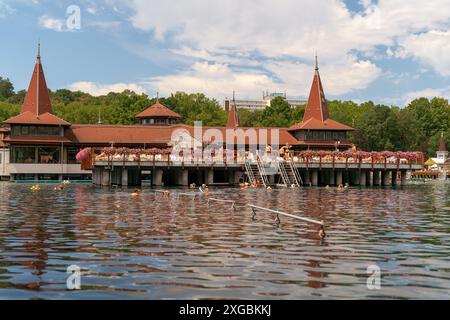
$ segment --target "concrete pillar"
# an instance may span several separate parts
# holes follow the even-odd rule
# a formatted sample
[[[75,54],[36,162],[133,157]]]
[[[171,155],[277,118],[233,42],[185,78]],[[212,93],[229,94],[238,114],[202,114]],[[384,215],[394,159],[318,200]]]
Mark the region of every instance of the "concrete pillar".
[[[112,171],[104,169],[103,168],[102,177],[102,186],[110,186],[111,181],[110,172]]]
[[[128,169],[126,168],[122,168],[121,177],[121,186],[127,187],[128,185]]]
[[[338,185],[343,184],[343,172],[341,170],[337,170],[339,171],[336,171],[336,184]]]
[[[363,171],[365,170],[361,171],[360,172],[360,186],[364,186],[365,187],[367,183],[367,171]]]
[[[311,175],[311,181],[313,186],[318,186],[318,170],[312,170]]]
[[[381,174],[381,180],[382,186],[386,186],[390,184],[389,182],[390,178],[390,171],[382,171]]]
[[[212,169],[208,169],[207,172],[207,182],[205,182],[209,185],[213,184],[214,182],[214,170]]]
[[[373,172],[373,184],[371,185],[375,186],[379,186],[380,184],[380,171],[376,170],[374,171]]]
[[[406,185],[407,172],[406,170],[402,170],[401,173],[401,183],[399,183],[403,186]]]
[[[329,176],[329,178],[328,185],[333,186],[335,185],[335,171],[331,170]]]
[[[153,185],[158,186],[162,186],[163,184],[162,177],[163,179],[163,170],[158,168],[155,168],[152,173],[152,175]]]
[[[188,186],[189,182],[188,176],[189,178],[188,170],[186,169],[182,170],[181,170],[179,175],[178,178],[178,184],[184,186]]]
[[[361,182],[361,171],[354,171],[350,173],[353,175],[353,185],[356,186],[360,186]]]
[[[391,172],[392,176],[391,179],[392,177],[392,185],[395,186],[397,185],[397,173],[399,172],[395,171],[393,171]]]
[[[311,182],[310,175],[310,170],[306,170],[308,171],[305,171],[305,180],[304,182],[305,186],[309,186]]]

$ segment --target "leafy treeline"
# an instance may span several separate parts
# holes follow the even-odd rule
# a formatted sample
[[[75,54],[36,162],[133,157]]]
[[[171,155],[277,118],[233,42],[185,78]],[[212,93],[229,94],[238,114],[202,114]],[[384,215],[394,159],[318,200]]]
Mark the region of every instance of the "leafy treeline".
[[[438,148],[440,135],[444,132],[447,142],[450,142],[450,107],[447,100],[442,98],[421,98],[413,100],[405,109],[393,106],[377,105],[369,101],[359,104],[349,101],[328,101],[330,116],[335,120],[354,127],[356,131],[351,135],[351,139],[359,148],[369,151],[391,150],[396,151],[421,151],[433,155]],[[73,124],[94,124],[99,122],[99,117],[103,124],[136,124],[135,116],[156,101],[143,94],[139,95],[130,91],[119,93],[110,93],[104,96],[96,97],[86,93],[62,89],[50,92],[54,113],[58,116]],[[184,123],[192,125],[196,120],[203,121],[203,126],[224,126],[227,120],[227,113],[215,99],[209,99],[202,93],[192,94],[178,92],[166,98],[161,98],[160,102],[181,115]],[[271,106],[259,111],[239,110],[239,114],[241,126],[256,127],[287,127],[301,120],[306,106],[291,108],[283,98],[277,97],[272,102]],[[15,92],[9,80],[0,78],[0,122],[20,113],[21,105],[25,96],[25,91]]]

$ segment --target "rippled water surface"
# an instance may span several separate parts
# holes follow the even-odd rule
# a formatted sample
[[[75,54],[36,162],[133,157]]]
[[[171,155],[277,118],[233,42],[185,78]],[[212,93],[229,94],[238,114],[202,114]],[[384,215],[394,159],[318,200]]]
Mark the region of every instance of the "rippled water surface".
[[[450,184],[426,184],[394,189],[352,189],[346,192],[320,188],[261,190],[211,189],[209,197],[236,200],[237,210],[232,210],[230,204],[212,202],[208,208],[204,194],[194,198],[174,195],[189,190],[173,189],[169,200],[147,189],[137,198],[130,197],[130,190],[110,190],[95,188],[90,185],[70,185],[63,191],[54,191],[52,185],[43,185],[39,192],[30,192],[30,185],[22,184],[0,183],[0,298],[19,299],[211,299],[222,298],[260,299],[419,298],[449,299],[450,295]],[[326,221],[328,237],[324,240],[318,239],[316,226],[281,217],[281,224],[277,227],[272,214],[258,213],[253,222],[251,210],[243,206],[250,203]],[[67,269],[71,265],[77,265],[82,269],[81,291],[66,290]],[[367,270],[369,265],[378,265],[381,270],[381,290],[367,290]]]

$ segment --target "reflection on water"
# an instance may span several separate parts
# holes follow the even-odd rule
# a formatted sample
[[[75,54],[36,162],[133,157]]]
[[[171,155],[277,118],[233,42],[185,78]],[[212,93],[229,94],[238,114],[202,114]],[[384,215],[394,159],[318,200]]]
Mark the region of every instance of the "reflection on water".
[[[29,185],[0,183],[0,298],[17,299],[107,299],[111,298],[140,299],[272,298],[276,299],[373,298],[448,298],[450,294],[450,184],[410,186],[400,189],[352,189],[347,192],[338,192],[334,189],[260,190],[212,189],[215,198],[236,200],[238,206],[250,203],[271,208],[275,208],[326,221],[328,238],[321,241],[317,236],[317,227],[281,217],[281,225],[277,228],[271,215],[258,213],[254,222],[249,208],[239,207],[234,212],[227,203],[213,203],[209,207],[201,194],[194,200],[189,197],[173,197],[166,199],[147,190],[138,198],[131,198],[129,190],[105,190],[86,185],[70,185],[63,191],[54,191],[52,185],[43,185],[40,191],[31,193]],[[66,291],[67,268],[71,264],[82,268],[82,291]],[[382,269],[381,290],[368,290],[366,268],[374,263]],[[172,194],[186,190],[172,190]]]

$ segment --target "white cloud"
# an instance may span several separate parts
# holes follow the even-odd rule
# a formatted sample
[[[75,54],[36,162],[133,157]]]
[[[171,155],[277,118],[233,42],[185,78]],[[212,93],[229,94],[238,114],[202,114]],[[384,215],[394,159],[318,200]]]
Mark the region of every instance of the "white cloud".
[[[8,4],[2,1],[0,1],[0,19],[3,18],[4,18],[11,14],[15,12],[15,9],[14,9]]]
[[[154,89],[159,91],[163,94],[169,94],[176,91],[184,91],[192,93],[202,92],[211,97],[230,97],[233,90],[236,89],[239,96],[247,95],[251,97],[260,96],[263,89],[268,88],[274,88],[276,85],[269,76],[258,72],[234,72],[228,65],[204,62],[197,62],[189,70],[173,75],[154,77],[149,80],[148,84]]]
[[[264,0],[213,0],[170,0],[166,1],[150,0],[113,0],[114,5],[122,5],[131,9],[130,23],[137,29],[151,34],[155,40],[167,46],[169,51],[187,59],[190,64],[186,69],[150,79],[151,86],[165,93],[181,90],[193,92],[201,91],[215,97],[229,96],[234,88],[241,96],[256,97],[265,89],[286,90],[292,95],[306,96],[309,92],[313,69],[314,53],[317,49],[320,58],[322,78],[327,95],[339,95],[366,88],[383,73],[377,63],[383,59],[406,59],[412,57],[435,69],[443,76],[450,76],[450,15],[450,1],[396,0],[358,0],[362,8],[360,12],[351,12],[342,0],[286,0],[282,1]]]
[[[450,86],[446,86],[448,87],[438,88],[428,88],[420,90],[407,92],[403,97],[404,105],[406,105],[413,100],[417,98],[425,97],[430,99],[436,97],[440,97],[448,99],[450,96]]]
[[[401,44],[406,56],[411,56],[434,68],[435,71],[443,76],[450,76],[450,31],[441,32],[441,31],[432,30],[428,32],[415,35],[416,34],[409,35],[400,40]]]
[[[54,18],[47,15],[46,15],[39,17],[39,18],[38,22],[41,27],[45,29],[48,29],[59,32],[63,32],[64,30],[65,25],[65,21],[61,19]]]
[[[67,88],[73,91],[80,91],[88,93],[94,96],[98,96],[105,95],[111,92],[115,92],[119,93],[126,90],[130,90],[135,92],[139,94],[146,93],[146,89],[142,86],[138,84],[130,83],[103,84],[92,82],[77,82],[72,84]]]

